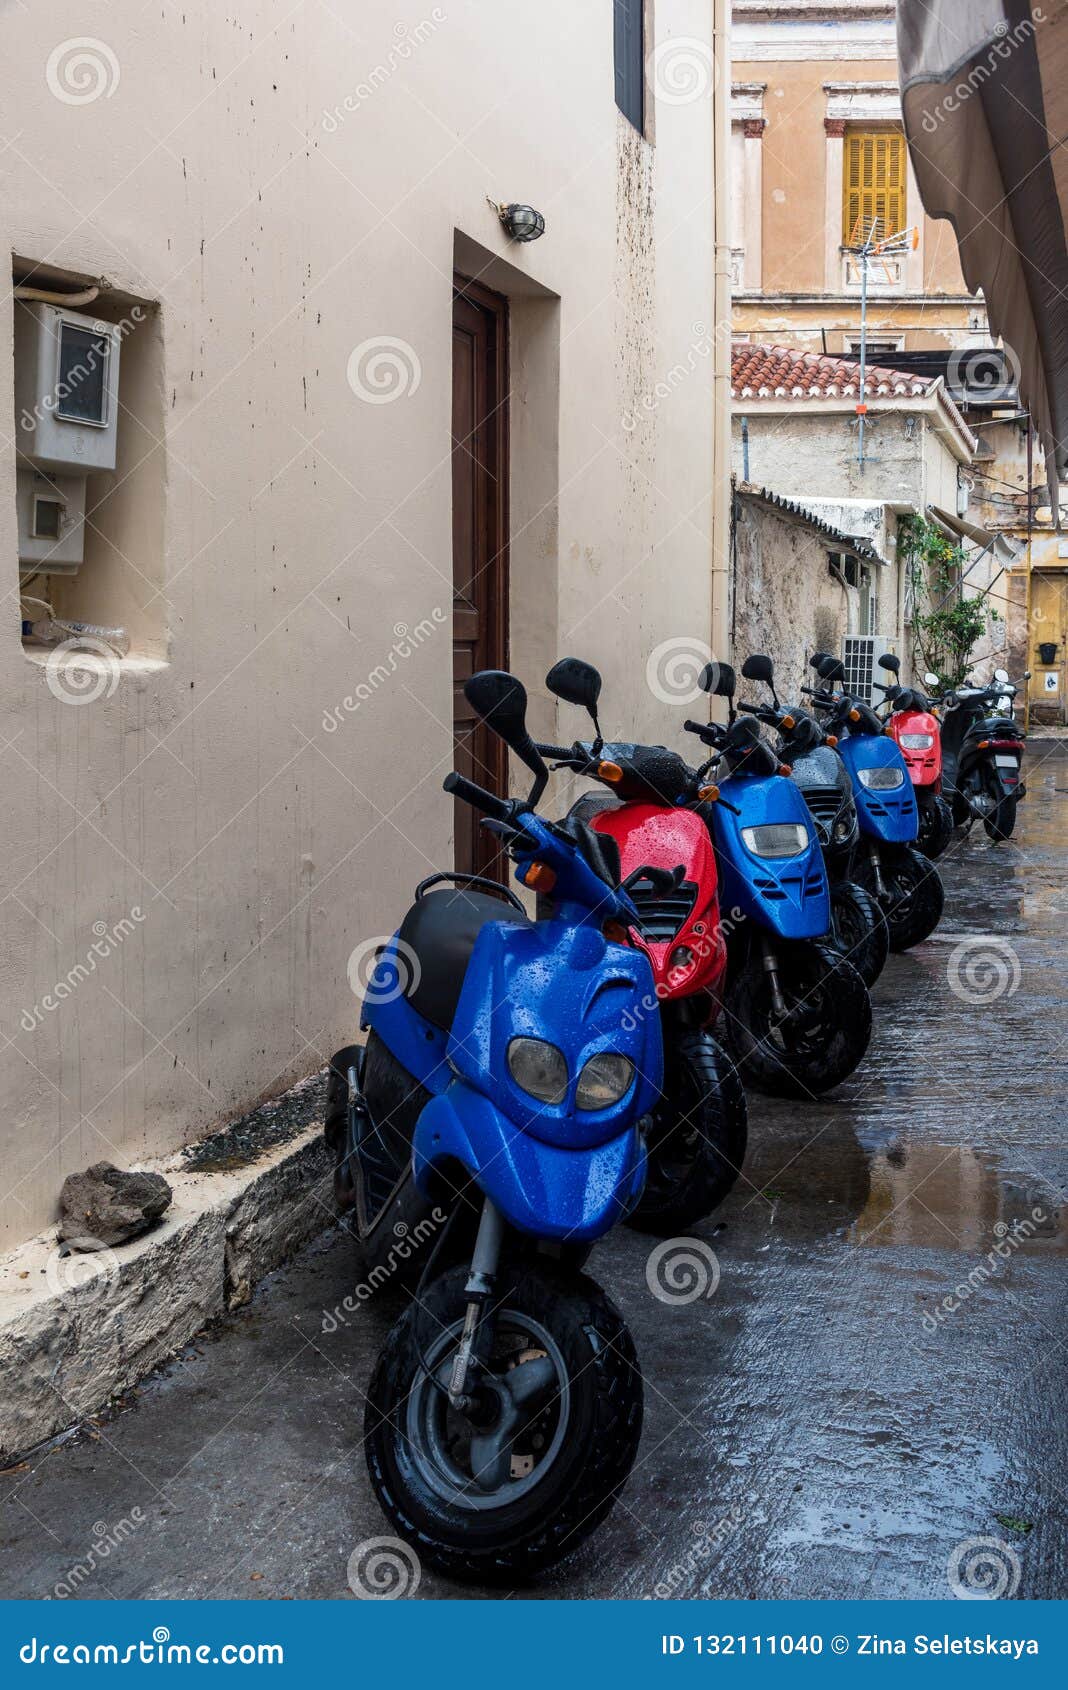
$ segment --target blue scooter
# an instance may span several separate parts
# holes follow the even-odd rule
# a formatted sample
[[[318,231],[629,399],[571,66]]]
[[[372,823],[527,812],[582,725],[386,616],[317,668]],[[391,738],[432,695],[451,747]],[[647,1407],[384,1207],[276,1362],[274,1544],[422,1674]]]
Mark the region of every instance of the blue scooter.
[[[509,1581],[569,1553],[607,1514],[634,1461],[642,1423],[642,1380],[631,1337],[617,1309],[580,1268],[593,1242],[623,1218],[641,1193],[645,1171],[643,1126],[663,1083],[660,1027],[648,960],[626,940],[637,915],[609,842],[582,825],[565,830],[534,813],[548,773],[525,728],[526,692],[511,675],[485,671],[464,686],[468,702],[535,774],[526,800],[503,800],[454,772],[444,790],[479,810],[513,857],[522,886],[554,893],[555,917],[535,924],[506,889],[474,876],[438,875],[423,883],[399,929],[379,955],[364,1004],[367,1050],[352,1047],[335,1057],[327,1129],[336,1156],[338,1196],[350,1208],[374,1278],[402,1237],[432,1245],[415,1297],[387,1340],[367,1395],[365,1449],[371,1480],[384,1513],[423,1558],[453,1577]]]
[[[729,725],[688,721],[684,726],[715,753],[698,773],[703,779],[718,764],[727,772],[701,805],[716,852],[720,878],[720,918],[727,932],[728,962],[723,1035],[745,1084],[776,1094],[807,1098],[829,1090],[853,1072],[865,1054],[872,1030],[869,993],[857,971],[825,939],[832,925],[829,885],[818,834],[802,795],[752,717],[734,715],[735,675],[727,664],[709,664],[700,679],[705,690],[728,700]]]
[[[824,685],[818,689],[803,689],[822,718],[826,731],[838,737],[838,749],[852,780],[861,836],[852,877],[876,898],[889,929],[891,950],[901,952],[926,939],[939,923],[944,905],[944,888],[936,866],[915,847],[921,825],[913,786],[901,748],[870,705],[844,692],[845,670],[841,661],[829,653],[817,652],[809,661]]]

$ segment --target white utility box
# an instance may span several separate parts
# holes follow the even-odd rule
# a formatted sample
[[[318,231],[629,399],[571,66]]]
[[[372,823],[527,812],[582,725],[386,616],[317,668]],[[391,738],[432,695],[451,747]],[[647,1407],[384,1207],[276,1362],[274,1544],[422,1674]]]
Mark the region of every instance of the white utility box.
[[[72,310],[35,301],[16,301],[14,319],[14,369],[19,565],[68,572],[81,565],[84,545],[85,479],[90,474],[114,471],[116,463],[121,336],[118,326]]]
[[[50,573],[74,573],[83,561],[86,496],[86,477],[46,474],[19,463],[16,469],[16,498],[19,544],[19,565],[24,570],[31,567]]]

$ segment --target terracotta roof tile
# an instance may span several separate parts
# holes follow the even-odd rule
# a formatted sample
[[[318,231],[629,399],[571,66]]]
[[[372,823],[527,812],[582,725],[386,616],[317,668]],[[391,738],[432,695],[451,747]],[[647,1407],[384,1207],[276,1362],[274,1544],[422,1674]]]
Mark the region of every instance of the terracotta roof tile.
[[[856,398],[859,390],[859,364],[853,360],[799,351],[778,345],[751,343],[732,346],[732,398]],[[866,389],[869,397],[890,396],[925,396],[933,385],[933,379],[869,363],[866,372]]]

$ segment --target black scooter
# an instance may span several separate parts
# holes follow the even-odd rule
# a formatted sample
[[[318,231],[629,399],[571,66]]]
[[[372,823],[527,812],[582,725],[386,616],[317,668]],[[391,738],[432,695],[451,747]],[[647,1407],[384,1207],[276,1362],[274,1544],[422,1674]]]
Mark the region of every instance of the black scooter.
[[[1026,786],[1021,777],[1025,732],[1014,719],[1015,689],[1005,669],[998,669],[987,686],[956,688],[942,698],[942,726],[943,784],[952,808],[954,823],[967,831],[980,819],[989,838],[996,842],[1008,840],[1014,830],[1018,803],[1026,794]]]

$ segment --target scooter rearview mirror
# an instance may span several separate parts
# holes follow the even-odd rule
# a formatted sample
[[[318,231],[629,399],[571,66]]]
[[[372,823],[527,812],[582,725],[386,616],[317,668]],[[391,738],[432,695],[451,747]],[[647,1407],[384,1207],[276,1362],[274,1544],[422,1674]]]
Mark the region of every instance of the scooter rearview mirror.
[[[1007,671],[1003,668],[997,668],[994,672],[994,679],[999,682],[1004,683],[1009,683],[1009,676]]]
[[[828,653],[817,653],[811,660],[811,665],[822,679],[829,681],[844,680],[845,676],[844,667],[840,660]]]
[[[940,677],[931,671],[927,671],[924,675],[924,681],[927,686],[933,688],[940,685]]]
[[[752,654],[744,661],[741,671],[743,677],[750,680],[756,680],[764,682],[771,686],[773,682],[773,666],[771,658],[764,654]]]
[[[541,796],[548,779],[548,771],[526,727],[527,693],[521,681],[506,671],[478,671],[465,682],[464,695],[474,711],[516,754],[535,775],[535,780],[527,803],[533,807]]]
[[[713,662],[706,664],[700,674],[698,683],[701,689],[711,695],[732,699],[736,690],[736,676],[732,665]]]
[[[578,658],[564,657],[553,666],[546,677],[546,685],[549,691],[562,700],[585,709],[593,720],[598,736],[600,731],[597,725],[597,707],[602,685],[602,676],[593,666]]]
[[[900,673],[900,662],[897,656],[890,653],[881,656],[878,661],[880,666],[896,676]]]
[[[736,719],[733,700],[736,689],[736,676],[733,667],[729,664],[712,661],[706,664],[702,670],[698,679],[698,684],[702,690],[711,695],[725,698],[728,702],[728,719],[731,724]]]

